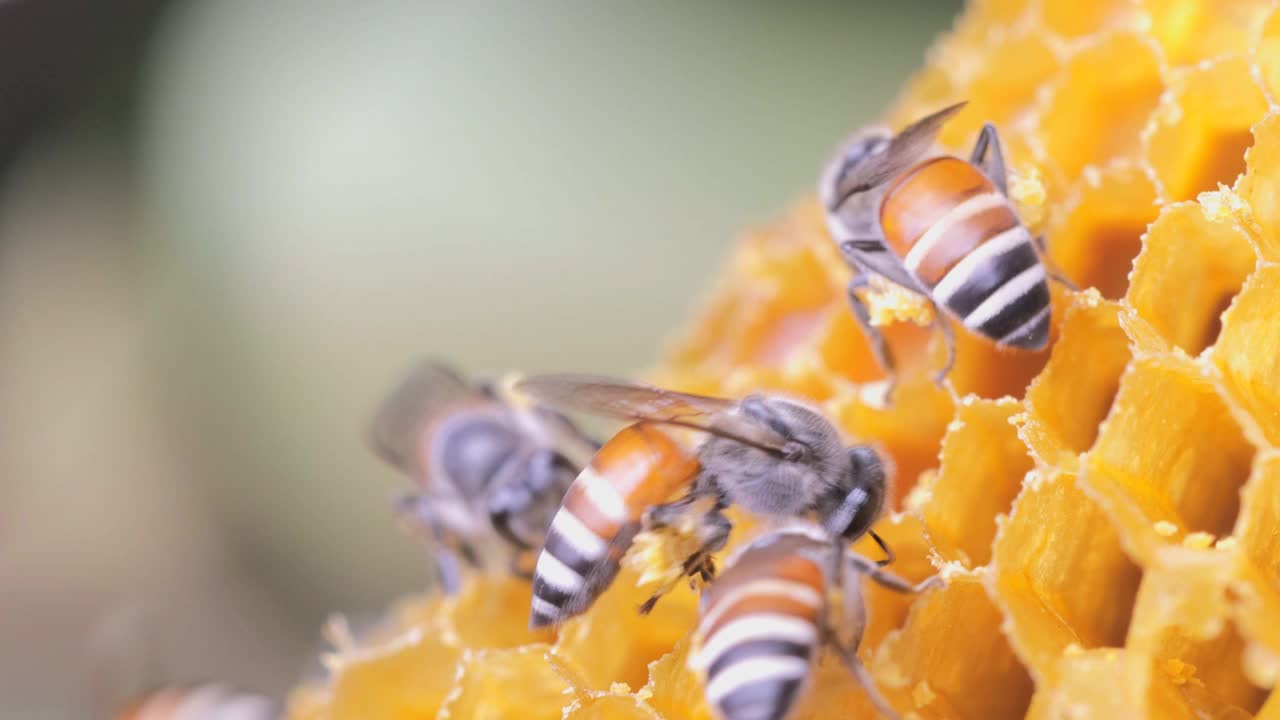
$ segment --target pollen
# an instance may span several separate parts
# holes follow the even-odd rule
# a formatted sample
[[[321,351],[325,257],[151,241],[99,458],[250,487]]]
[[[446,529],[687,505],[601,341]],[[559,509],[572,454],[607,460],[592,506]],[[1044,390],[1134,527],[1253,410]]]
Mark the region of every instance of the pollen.
[[[706,303],[647,378],[674,389],[734,397],[762,389],[807,398],[837,421],[849,437],[881,447],[894,466],[891,509],[875,528],[896,553],[893,571],[916,582],[945,568],[946,585],[913,598],[866,584],[867,625],[858,655],[899,715],[930,720],[1280,717],[1280,400],[1280,13],[1274,0],[974,0],[882,119],[896,128],[961,99],[969,104],[944,127],[939,143],[963,158],[986,121],[1000,128],[1014,201],[1034,235],[1045,237],[1047,265],[1081,290],[1054,282],[1051,343],[1041,352],[1000,349],[958,327],[956,366],[941,387],[931,379],[947,355],[922,299],[879,285],[867,294],[898,362],[899,383],[888,404],[872,401],[885,380],[844,296],[850,274],[833,245],[816,199],[807,199],[742,238]],[[474,577],[456,599],[427,595],[396,604],[383,626],[362,636],[337,633],[329,675],[293,693],[289,718],[520,718],[711,720],[698,676],[687,667],[698,594],[679,581],[646,617],[636,611],[656,585],[671,584],[687,539],[679,528],[644,540],[613,585],[586,614],[553,631],[527,631],[529,585],[513,578]],[[873,717],[873,710],[842,664],[828,654],[819,659],[797,718]],[[854,549],[878,560],[881,551],[866,537]]]

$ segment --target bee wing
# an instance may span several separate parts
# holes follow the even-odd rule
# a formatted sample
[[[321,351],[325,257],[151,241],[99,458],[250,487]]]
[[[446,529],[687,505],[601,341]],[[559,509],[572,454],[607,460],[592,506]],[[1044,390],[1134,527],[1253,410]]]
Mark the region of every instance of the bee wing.
[[[917,163],[929,150],[942,126],[968,103],[960,102],[940,110],[913,123],[894,136],[883,151],[870,156],[850,168],[841,181],[841,202],[853,195],[882,185]]]
[[[414,367],[401,382],[389,392],[375,412],[368,428],[368,443],[373,452],[382,460],[402,471],[412,473],[419,469],[418,448],[423,430],[432,417],[449,406],[482,398],[480,394],[452,370],[437,362],[425,361]]]
[[[677,392],[629,381],[599,376],[564,374],[525,378],[516,385],[517,389],[548,405],[607,417],[681,426],[714,434],[769,451],[780,451],[787,440],[766,425],[735,413],[738,403],[732,400]]]

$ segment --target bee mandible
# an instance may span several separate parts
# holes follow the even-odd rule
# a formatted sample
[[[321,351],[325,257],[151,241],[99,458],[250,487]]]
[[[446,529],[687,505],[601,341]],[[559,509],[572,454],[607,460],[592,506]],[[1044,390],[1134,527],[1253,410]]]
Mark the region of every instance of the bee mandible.
[[[481,565],[477,542],[496,536],[511,552],[512,567],[525,575],[533,552],[542,546],[544,534],[568,487],[599,445],[560,414],[530,401],[511,389],[511,381],[469,384],[445,366],[427,361],[416,366],[387,396],[375,414],[369,430],[370,445],[378,456],[405,474],[418,486],[418,493],[404,495],[395,503],[400,517],[433,547],[440,586],[449,594],[461,586],[462,565]]]
[[[948,353],[945,365],[934,377],[940,383],[955,361],[955,340],[948,317],[957,320],[969,331],[991,340],[998,346],[1040,351],[1048,343],[1050,319],[1049,276],[1073,288],[1062,276],[1048,272],[1042,257],[1043,241],[1032,237],[1008,198],[1006,170],[997,129],[990,123],[984,125],[968,160],[935,151],[934,139],[945,122],[966,105],[961,102],[929,115],[892,136],[884,127],[865,128],[844,145],[822,174],[818,187],[830,233],[855,274],[847,288],[853,314],[867,336],[876,359],[889,376],[890,390],[896,381],[895,363],[881,331],[872,323],[867,306],[858,294],[875,275],[928,299],[935,312],[935,322],[942,329]]]
[[[894,591],[913,594],[940,583],[937,575],[915,585],[885,570],[855,552],[821,526],[800,522],[773,529],[734,551],[722,572],[703,592],[690,667],[703,676],[706,701],[718,720],[785,720],[796,708],[812,681],[812,671],[823,647],[832,648],[882,716],[896,720],[898,716],[879,692],[857,653],[867,619],[859,580],[865,576]],[[842,602],[830,602],[834,590]]]
[[[677,526],[691,519],[699,546],[681,568],[688,575],[710,579],[714,571],[710,556],[726,544],[732,525],[722,510],[733,504],[772,521],[812,516],[833,535],[850,541],[868,532],[883,507],[886,491],[885,463],[869,445],[846,447],[833,424],[817,411],[800,402],[771,394],[756,394],[734,400],[681,393],[623,380],[579,375],[531,377],[517,384],[520,390],[552,406],[634,421],[607,441],[575,479],[553,520],[534,572],[531,627],[556,624],[585,611],[618,574],[621,559],[639,531]],[[706,436],[692,452],[685,449],[660,426],[694,429]],[[661,594],[660,590],[640,609],[647,612]]]

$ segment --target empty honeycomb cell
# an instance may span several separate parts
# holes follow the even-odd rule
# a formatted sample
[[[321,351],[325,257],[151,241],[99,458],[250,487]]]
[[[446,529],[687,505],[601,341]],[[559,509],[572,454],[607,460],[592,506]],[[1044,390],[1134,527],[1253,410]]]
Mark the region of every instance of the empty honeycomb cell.
[[[1048,29],[1062,36],[1071,38],[1094,35],[1106,29],[1134,26],[1138,13],[1136,6],[1128,2],[1116,2],[1112,0],[1086,0],[1069,3],[1057,2],[1044,2],[1041,7],[1042,21]]]
[[[1078,180],[1064,196],[1063,209],[1052,218],[1047,229],[1047,243],[1049,255],[1054,265],[1081,287],[1095,287],[1105,298],[1118,299],[1126,292],[1132,260],[1140,253],[1142,235],[1158,213],[1155,188],[1147,174],[1135,163],[1120,163]]]
[[[1108,412],[1119,386],[1120,377],[1131,358],[1127,337],[1119,325],[1117,304],[1099,299],[1095,291],[1078,294],[1064,316],[1059,339],[1047,366],[1026,391],[1027,413],[1018,419],[1021,437],[1043,462],[1072,470],[1076,469],[1077,455],[1087,450],[1095,441],[1099,425]]]
[[[661,599],[649,615],[641,616],[637,609],[650,597],[653,587],[638,587],[638,575],[625,567],[609,588],[586,613],[565,623],[560,629],[554,649],[557,659],[576,672],[586,687],[605,692],[616,683],[624,683],[634,690],[643,686],[649,677],[648,664],[669,652],[693,627],[696,621],[697,595],[682,583]]]
[[[1254,143],[1246,154],[1246,173],[1237,186],[1237,192],[1246,202],[1257,228],[1259,249],[1264,258],[1273,262],[1280,261],[1280,174],[1273,169],[1280,167],[1280,115],[1270,114],[1253,127]]]
[[[1146,159],[1160,181],[1165,201],[1191,200],[1200,192],[1214,189],[1220,184],[1232,185],[1245,168],[1244,153],[1252,143],[1251,126],[1267,112],[1267,100],[1253,80],[1249,59],[1241,54],[1174,73],[1170,79],[1170,94],[1153,117],[1153,123],[1146,138]]]
[[[456,600],[449,600],[443,609],[444,626],[452,641],[460,646],[474,649],[497,648],[508,648],[534,643],[551,641],[555,635],[547,629],[529,630],[527,618],[519,618],[509,611],[511,607],[526,607],[531,603],[532,591],[529,583],[516,578],[497,576],[484,581],[467,583]],[[429,599],[414,604],[428,608],[436,602]]]
[[[1169,356],[1137,359],[1123,377],[1113,407],[1087,460],[1082,482],[1118,525],[1127,548],[1141,558],[1148,558],[1155,548],[1171,540],[1156,529],[1156,523],[1171,523],[1179,531],[1205,531],[1217,536],[1229,532],[1237,514],[1240,489],[1249,473],[1253,450],[1228,410],[1200,369],[1188,359]],[[1144,438],[1140,444],[1133,443],[1135,436]]]
[[[1021,486],[1022,480],[1033,464],[1026,447],[1019,439],[1010,417],[1021,410],[1021,405],[1012,399],[986,400],[970,397],[961,402],[942,442],[940,469],[935,479],[928,484],[929,500],[921,510],[929,537],[944,559],[960,561],[969,568],[987,564],[996,530],[995,516],[1007,512]]]
[[[1164,88],[1156,53],[1139,34],[1120,33],[1106,36],[1094,45],[1081,51],[1068,61],[1059,85],[1054,91],[1041,121],[1041,131],[1049,157],[1073,181],[1093,159],[1137,158],[1140,148],[1139,135]]]
[[[1137,597],[1126,645],[1131,651],[1131,680],[1141,687],[1153,676],[1172,674],[1186,702],[1204,716],[1217,717],[1234,706],[1252,714],[1260,707],[1266,692],[1248,680],[1242,660],[1245,642],[1233,624],[1226,620],[1236,613],[1237,591],[1232,589],[1231,551],[1198,550],[1171,547],[1161,549],[1145,575]]]
[[[1122,550],[1117,534],[1100,508],[1081,491],[1074,476],[1056,471],[1038,471],[1014,503],[1010,516],[1004,520],[993,549],[992,586],[995,598],[1008,617],[1007,630],[1013,645],[1039,679],[1051,678],[1056,671],[1059,657],[1068,647],[1091,648],[1122,645],[1141,571]]]
[[[1253,473],[1242,494],[1241,509],[1234,535],[1238,538],[1243,551],[1274,586],[1280,588],[1280,456],[1273,451],[1259,456],[1255,463]]]
[[[1216,341],[1221,325],[1220,316],[1227,308],[1256,264],[1256,257],[1248,237],[1233,222],[1208,218],[1198,204],[1180,204],[1166,207],[1150,229],[1142,252],[1135,262],[1127,299],[1134,309],[1169,343],[1194,356]]]
[[[1280,444],[1280,325],[1276,321],[1277,300],[1280,296],[1280,267],[1264,266],[1249,278],[1234,304],[1223,317],[1223,327],[1218,342],[1210,356],[1222,374],[1231,397],[1241,405],[1273,445]]]
[[[892,406],[888,408],[868,404],[854,395],[836,396],[823,408],[853,438],[865,443],[874,444],[887,453],[892,465],[892,498],[895,504],[914,486],[921,471],[936,466],[939,445],[952,411],[953,401],[950,395],[925,378],[907,378],[896,388]]]
[[[1267,0],[1140,0],[1140,4],[1150,19],[1150,33],[1163,49],[1170,65],[1186,65],[1250,47],[1260,24],[1274,5]]]
[[[474,718],[493,718],[516,717],[531,720],[559,720],[570,699],[565,692],[570,687],[546,659],[548,646],[541,644],[531,644],[519,648],[500,650],[467,650],[462,656],[454,689],[436,716],[437,720],[464,720]]]
[[[921,718],[956,720],[994,720],[1023,717],[1032,691],[1031,679],[999,630],[1003,618],[985,591],[981,579],[974,574],[960,573],[951,576],[946,587],[929,591],[914,602],[903,629],[890,634],[881,645],[871,665],[872,672],[885,695],[901,711],[912,707]],[[919,707],[917,687],[926,686],[931,701]],[[963,648],[967,662],[954,662],[949,656],[954,648]],[[989,691],[974,692],[974,688],[985,688]]]

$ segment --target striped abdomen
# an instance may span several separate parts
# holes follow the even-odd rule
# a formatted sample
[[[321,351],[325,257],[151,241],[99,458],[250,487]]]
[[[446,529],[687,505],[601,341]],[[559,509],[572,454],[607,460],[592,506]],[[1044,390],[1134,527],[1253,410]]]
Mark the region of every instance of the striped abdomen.
[[[907,270],[928,289],[936,302],[962,321],[967,328],[1000,344],[1033,350],[1044,348],[1048,338],[1050,299],[1046,274],[1029,234],[1006,197],[974,165],[954,157],[941,157],[919,164],[899,177],[887,190],[880,208],[881,225],[887,245],[901,258]]]
[[[172,688],[156,691],[134,703],[129,707],[115,716],[117,720],[272,720],[277,717],[279,711],[271,701],[258,695],[235,692],[222,686],[210,684],[201,686]]]
[[[667,501],[674,492],[691,481],[699,467],[697,459],[656,426],[640,423],[624,428],[599,449],[587,467],[574,480],[552,522],[535,568],[530,626],[535,628],[557,623],[584,612],[617,575],[621,558],[639,529],[641,519],[647,507]]]
[[[705,591],[701,605],[696,650],[690,661],[691,667],[704,673],[706,701],[720,720],[780,720],[789,716],[808,685],[811,668],[821,642],[820,626],[825,606],[825,576],[814,557],[832,547],[801,533],[779,532],[745,548]]]

